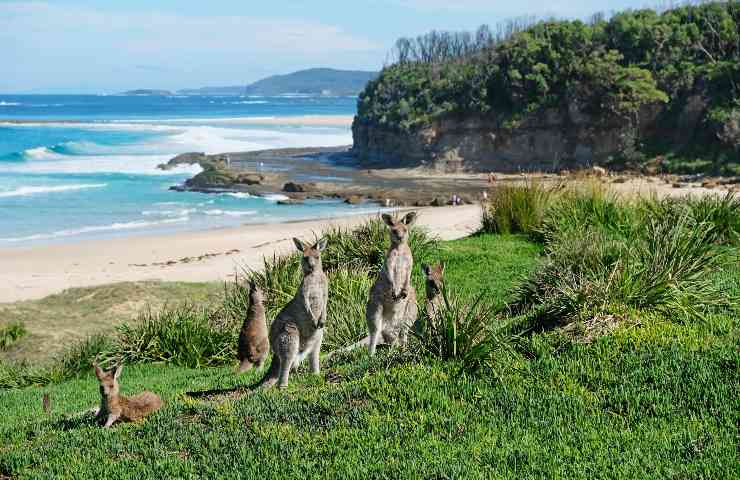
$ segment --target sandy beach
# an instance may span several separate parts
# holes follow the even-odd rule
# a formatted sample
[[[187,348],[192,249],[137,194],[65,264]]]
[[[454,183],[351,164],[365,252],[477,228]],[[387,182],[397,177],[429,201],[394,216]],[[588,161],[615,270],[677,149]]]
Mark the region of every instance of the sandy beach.
[[[309,239],[331,225],[350,227],[366,220],[368,215],[319,220],[277,224],[247,225],[241,227],[157,236],[134,236],[120,239],[89,241],[70,244],[6,248],[0,249],[0,303],[41,298],[71,287],[91,286],[124,281],[160,280],[197,282],[227,280],[244,267],[258,268],[264,256],[289,252],[293,248],[291,238],[296,236]],[[419,223],[443,239],[453,239],[465,236],[476,230],[479,224],[480,208],[477,204],[453,207],[420,208]]]

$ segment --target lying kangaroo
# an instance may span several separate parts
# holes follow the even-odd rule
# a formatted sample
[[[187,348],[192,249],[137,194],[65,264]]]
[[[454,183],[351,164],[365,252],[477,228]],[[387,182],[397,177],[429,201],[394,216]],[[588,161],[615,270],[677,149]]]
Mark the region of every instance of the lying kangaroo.
[[[427,316],[430,317],[434,316],[439,307],[443,301],[442,291],[444,287],[444,273],[445,267],[442,263],[432,266],[425,264],[422,266],[422,270],[425,275],[426,295],[426,301],[425,308]]]
[[[159,409],[163,405],[160,397],[151,392],[147,391],[132,397],[126,397],[119,394],[119,387],[118,380],[122,371],[122,366],[118,365],[112,370],[108,372],[103,371],[99,366],[93,365],[100,384],[101,404],[96,413],[96,421],[107,428],[119,420],[127,422],[139,421]]]
[[[389,344],[406,344],[409,327],[415,323],[417,316],[416,293],[411,281],[413,262],[412,253],[408,245],[409,229],[416,220],[417,212],[410,212],[401,221],[397,221],[387,214],[382,214],[382,219],[389,226],[391,244],[385,258],[385,262],[371,290],[366,310],[366,320],[369,330],[368,347],[370,355],[374,355],[378,342]]]
[[[297,367],[305,357],[310,355],[311,371],[318,375],[320,367],[319,357],[323,336],[323,329],[327,318],[328,280],[322,268],[321,253],[326,247],[327,239],[321,239],[312,247],[294,237],[296,248],[303,253],[301,262],[303,274],[303,279],[295,296],[278,314],[270,329],[270,344],[273,354],[270,368],[258,386],[269,387],[278,382],[280,388],[287,387],[290,369]]]
[[[260,288],[253,281],[250,285],[250,305],[239,336],[238,350],[237,354],[240,361],[238,374],[251,369],[255,364],[257,368],[261,368],[266,358],[269,351],[269,345],[265,311],[263,303],[263,294]]]

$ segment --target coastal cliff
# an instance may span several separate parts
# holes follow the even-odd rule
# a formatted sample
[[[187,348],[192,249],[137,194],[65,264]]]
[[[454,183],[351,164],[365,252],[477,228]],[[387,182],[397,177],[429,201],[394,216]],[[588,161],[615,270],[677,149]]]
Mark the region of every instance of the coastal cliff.
[[[616,14],[608,20],[597,18],[590,22],[556,20],[514,25],[507,32],[494,34],[484,25],[476,32],[433,32],[419,37],[399,39],[391,55],[394,61],[358,96],[358,112],[353,124],[353,152],[365,167],[425,167],[447,172],[560,170],[595,165],[667,173],[740,174],[740,5],[739,1],[684,6],[660,12],[647,9]]]
[[[549,109],[528,117],[514,127],[506,126],[502,118],[477,116],[451,115],[410,131],[405,131],[356,119],[353,124],[354,152],[363,165],[376,168],[424,166],[441,172],[482,171],[512,172],[527,171],[555,171],[565,168],[586,167],[595,164],[607,164],[617,154],[628,148],[634,131],[631,125],[617,120],[605,121],[571,108],[564,111]],[[645,108],[640,130],[647,132],[655,129],[659,111],[655,108]],[[697,119],[686,123],[686,131],[696,127]]]

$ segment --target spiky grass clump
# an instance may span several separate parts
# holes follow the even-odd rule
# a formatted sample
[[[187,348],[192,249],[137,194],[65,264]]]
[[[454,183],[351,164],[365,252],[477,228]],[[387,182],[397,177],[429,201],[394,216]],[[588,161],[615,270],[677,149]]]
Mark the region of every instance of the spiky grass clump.
[[[330,272],[336,269],[348,267],[363,269],[371,275],[376,273],[381,267],[390,244],[388,228],[380,218],[374,218],[352,229],[334,227],[322,233],[328,240],[328,247],[322,256],[322,260],[325,271]],[[430,258],[439,250],[439,239],[423,228],[414,226],[410,230],[408,242],[415,259],[424,258]]]
[[[457,360],[465,358],[485,337],[495,320],[494,309],[485,303],[481,295],[472,301],[450,294],[446,289],[442,291],[443,302],[430,314],[426,311],[421,315],[416,336],[418,345],[423,352],[443,360]]]
[[[166,308],[157,313],[152,312],[146,313],[134,324],[124,324],[118,327],[113,355],[124,363],[163,363],[192,368],[232,364],[236,354],[237,326],[232,322],[211,314],[208,310],[188,305],[182,305],[174,308]]]
[[[21,338],[27,334],[27,330],[23,324],[19,322],[15,322],[0,326],[0,350],[6,350]]]
[[[558,236],[565,235],[592,227],[621,235],[629,234],[634,224],[634,211],[628,203],[624,201],[602,184],[591,182],[584,185],[560,190],[557,195],[553,195],[542,217],[539,227],[529,232],[531,238],[536,241],[547,244],[557,241]]]
[[[670,218],[677,220],[684,216],[688,217],[698,224],[704,223],[713,226],[716,243],[724,245],[740,245],[740,199],[732,191],[724,195],[687,196],[682,198],[645,199],[640,204],[643,215],[647,218]]]
[[[365,310],[368,299],[368,295],[373,282],[372,278],[368,276],[364,270],[355,268],[342,268],[331,272],[330,277],[328,311],[328,321],[322,347],[324,351],[333,351],[353,344],[367,335],[367,328],[365,318]]]
[[[725,297],[710,280],[709,274],[723,262],[724,254],[714,246],[716,236],[713,226],[703,223],[697,224],[687,216],[677,219],[654,218],[628,237],[615,235],[593,227],[559,237],[550,247],[546,263],[517,289],[516,300],[511,306],[518,313],[531,312],[535,326],[542,329],[604,314],[623,314],[630,309],[659,311],[667,317],[685,320],[701,318],[708,309],[730,306],[731,300]]]
[[[489,197],[483,209],[482,224],[481,232],[503,234],[520,233],[531,234],[536,232],[540,229],[547,210],[557,191],[557,187],[550,187],[537,180],[528,180],[522,184],[505,184],[496,186],[489,191]]]

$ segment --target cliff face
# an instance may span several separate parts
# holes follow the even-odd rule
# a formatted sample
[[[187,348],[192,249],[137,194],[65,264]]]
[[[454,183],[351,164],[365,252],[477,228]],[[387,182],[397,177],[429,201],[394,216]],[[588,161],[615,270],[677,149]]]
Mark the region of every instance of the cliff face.
[[[560,110],[551,109],[531,115],[515,126],[505,127],[500,119],[493,117],[449,117],[409,132],[366,123],[356,118],[353,124],[354,151],[364,166],[381,167],[410,167],[423,166],[446,172],[467,171],[497,171],[501,172],[548,171],[607,163],[611,157],[622,152],[634,143],[636,129],[627,121],[597,119],[581,111],[576,104],[571,103],[568,108]],[[639,116],[638,136],[647,135],[656,130],[660,109],[653,107],[643,109]],[[685,116],[681,130],[692,131],[701,115]],[[677,137],[682,132],[673,132]]]

